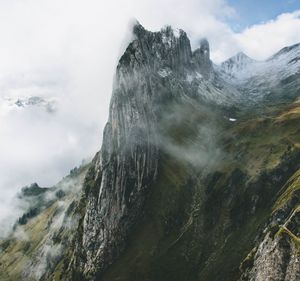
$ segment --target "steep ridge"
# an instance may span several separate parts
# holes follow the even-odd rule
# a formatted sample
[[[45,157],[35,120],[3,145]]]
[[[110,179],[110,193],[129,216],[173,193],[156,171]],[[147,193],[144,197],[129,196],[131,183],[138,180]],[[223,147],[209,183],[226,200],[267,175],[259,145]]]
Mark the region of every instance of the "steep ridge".
[[[299,280],[300,275],[299,252],[299,187],[299,169],[290,179],[286,185],[286,189],[284,193],[275,204],[274,212],[270,219],[268,225],[264,230],[264,235],[243,262],[241,266],[243,274],[240,280],[279,280],[294,281]],[[276,208],[278,204],[282,204],[278,209]]]
[[[146,194],[156,178],[158,166],[160,136],[157,125],[167,107],[172,101],[192,103],[193,100],[197,101],[210,102],[214,101],[216,94],[218,103],[226,104],[233,103],[232,97],[226,96],[217,87],[220,83],[214,73],[209,56],[209,46],[206,40],[202,41],[200,48],[193,53],[187,35],[181,30],[177,37],[169,26],[160,32],[153,33],[146,30],[138,23],[133,30],[136,38],[129,46],[120,60],[117,71],[110,108],[110,116],[104,132],[102,149],[97,158],[90,184],[85,190],[86,194],[85,203],[86,209],[77,243],[78,247],[73,255],[72,264],[70,268],[72,276],[79,276],[79,280],[99,276],[124,248],[126,239],[142,211]],[[202,87],[206,88],[205,93],[212,92],[206,95],[202,95]],[[224,82],[223,88],[227,87]]]
[[[241,54],[223,64],[223,69],[215,68],[210,59],[209,43],[204,39],[197,50],[193,51],[186,33],[167,27],[158,32],[147,31],[139,23],[133,27],[134,38],[119,61],[117,68],[110,107],[109,119],[104,131],[102,147],[90,164],[81,168],[73,175],[77,188],[68,190],[67,196],[59,192],[57,198],[34,214],[27,214],[10,239],[1,242],[0,273],[1,280],[70,280],[133,281],[137,280],[160,281],[177,280],[234,281],[267,280],[268,272],[274,272],[274,280],[297,280],[298,268],[295,254],[297,250],[298,175],[300,166],[299,102],[295,99],[299,94],[297,47],[284,49],[264,63],[264,68],[259,68],[258,63]],[[57,212],[61,214],[65,222],[69,217],[72,222],[71,227],[62,226],[52,231],[53,218]],[[267,72],[283,73],[289,81],[276,83],[276,92]],[[29,235],[29,239],[21,240],[15,235],[17,229]],[[45,195],[35,184],[29,191],[37,196]],[[61,211],[56,210],[66,198],[68,203]],[[255,64],[259,71],[252,73],[247,70]],[[256,85],[257,96],[251,94],[251,85]],[[286,64],[286,60],[295,61],[292,69]],[[269,255],[270,247],[277,250],[274,256]],[[245,74],[242,79],[235,76],[236,72]],[[278,65],[273,71],[269,64]],[[44,250],[50,248],[57,251],[52,252]]]
[[[299,122],[299,119],[286,121],[280,124],[277,123],[281,115],[276,117],[269,116],[263,117],[240,118],[238,123],[231,124],[222,120],[220,115],[211,116],[197,104],[195,108],[201,108],[201,117],[188,106],[186,110],[195,117],[195,121],[182,117],[181,122],[176,127],[175,139],[184,138],[182,145],[187,152],[190,141],[195,141],[194,131],[183,130],[188,124],[192,127],[203,119],[202,127],[210,119],[209,127],[214,128],[219,133],[210,135],[209,141],[217,138],[219,143],[214,145],[214,149],[221,149],[221,153],[216,155],[205,145],[205,151],[209,151],[210,161],[202,163],[180,158],[166,151],[161,157],[158,179],[146,207],[144,218],[131,237],[127,248],[119,260],[111,266],[101,280],[231,280],[239,280],[239,265],[254,245],[255,240],[268,222],[269,216],[285,182],[299,169],[300,151],[298,146],[299,136],[294,122]],[[208,155],[199,149],[198,153],[194,150],[194,157],[202,159]],[[201,147],[203,139],[194,145]]]
[[[255,246],[242,263],[241,266],[242,275],[240,280],[254,281],[263,280],[277,280],[294,281],[299,280],[300,276],[299,255],[299,238],[300,234],[299,229],[299,199],[300,177],[300,170],[298,169],[291,176],[282,187],[277,194],[277,198],[272,207],[272,211],[268,220],[262,229],[256,240]],[[298,100],[287,108],[287,110],[278,116],[276,120],[278,126],[292,127],[297,128],[296,123],[299,123],[300,111],[300,104]],[[299,150],[299,128],[292,138],[297,139],[294,144]]]
[[[295,99],[300,88],[300,44],[295,44],[295,45],[284,48],[268,59],[264,61],[255,61],[241,53],[229,59],[221,64],[217,69],[223,79],[234,85],[242,92],[245,99],[252,103],[259,103],[268,102],[272,103],[276,99],[279,103],[289,98],[289,101]]]

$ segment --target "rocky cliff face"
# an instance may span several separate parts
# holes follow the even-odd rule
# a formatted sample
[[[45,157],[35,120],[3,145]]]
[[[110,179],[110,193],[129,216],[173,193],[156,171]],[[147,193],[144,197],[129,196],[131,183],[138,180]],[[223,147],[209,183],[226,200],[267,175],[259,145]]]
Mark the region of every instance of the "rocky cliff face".
[[[216,69],[210,59],[209,43],[205,39],[200,42],[199,48],[193,51],[186,33],[167,27],[158,32],[149,32],[137,23],[133,29],[134,38],[119,61],[115,77],[108,121],[104,131],[102,147],[91,163],[71,173],[71,188],[41,189],[35,185],[24,191],[40,201],[35,211],[26,213],[7,240],[1,241],[0,280],[70,280],[133,281],[138,280],[157,281],[180,280],[194,281],[198,280],[219,281],[298,280],[300,271],[298,257],[300,233],[298,220],[300,155],[299,108],[299,82],[298,47],[284,49],[265,63],[263,68],[241,53]],[[281,80],[272,85],[269,71],[277,75],[284,73]],[[56,195],[49,202],[44,200],[49,192]],[[260,70],[254,73],[247,70],[254,65]],[[17,234],[21,232],[26,234],[20,242]],[[236,72],[245,74],[241,78]]]
[[[175,100],[191,99],[201,100],[214,99],[209,96],[201,96],[200,84],[205,84],[217,93],[219,91],[214,84],[216,80],[209,55],[209,45],[206,40],[202,41],[200,47],[193,54],[187,34],[181,30],[176,33],[168,26],[160,32],[153,33],[145,30],[141,25],[135,24],[133,31],[136,38],[129,46],[118,64],[111,103],[109,119],[104,131],[103,144],[101,151],[96,157],[91,173],[90,182],[86,188],[84,202],[86,211],[82,222],[71,267],[72,274],[79,275],[80,279],[101,276],[102,272],[115,260],[124,249],[126,239],[142,212],[145,198],[150,187],[156,181],[160,147],[160,136],[158,131],[157,122],[162,118],[165,106]],[[188,76],[195,84],[186,88]]]
[[[209,55],[209,45],[207,40],[202,40],[199,49],[192,52],[187,35],[182,31],[174,32],[169,26],[160,32],[153,33],[145,30],[139,23],[134,28],[135,38],[121,58],[117,70],[110,110],[109,120],[105,129],[102,149],[95,159],[95,163],[87,179],[84,198],[85,212],[79,227],[79,235],[75,243],[76,249],[73,254],[72,262],[69,268],[72,272],[71,279],[95,279],[108,278],[103,275],[109,266],[125,251],[128,239],[136,227],[136,222],[148,216],[143,214],[148,194],[151,196],[153,187],[161,182],[161,171],[160,164],[170,152],[161,142],[167,140],[161,136],[170,129],[169,104],[180,104],[183,108],[190,103],[198,104],[198,108],[206,104],[207,109],[217,110],[215,106],[230,108],[243,102],[242,95],[230,85],[231,80],[224,82],[213,68]],[[194,203],[202,211],[191,227],[196,233],[202,233],[206,228],[215,241],[209,246],[210,254],[206,256],[207,261],[212,260],[198,274],[208,280],[220,280],[225,275],[228,281],[236,276],[227,269],[220,275],[213,273],[213,260],[222,260],[222,256],[217,249],[220,245],[233,242],[227,242],[230,236],[240,235],[237,228],[249,229],[249,225],[240,220],[250,220],[251,214],[257,214],[257,219],[253,223],[258,226],[262,221],[258,215],[268,210],[263,207],[266,190],[262,186],[256,191],[241,193],[239,200],[236,196],[241,191],[229,191],[225,193],[218,191],[198,197],[197,193],[202,192],[199,184],[195,184],[190,200],[191,206],[181,203],[184,212],[195,213]],[[253,186],[269,183],[256,172],[235,170],[233,164],[229,176],[230,185],[234,190],[237,180],[240,185]],[[274,166],[274,172],[270,172],[269,177],[274,177],[274,189],[269,195],[273,197],[283,182],[276,173],[281,174],[284,179],[292,172],[293,168],[285,174],[280,168]],[[216,176],[213,171],[201,172],[201,179],[195,179],[190,175],[194,168],[182,168],[187,174],[180,184],[181,188],[185,181],[199,181],[203,184],[203,178]],[[238,68],[245,69],[250,63],[250,59],[242,55],[237,55]],[[219,197],[223,200],[217,208],[233,215],[222,219],[222,213],[210,205]],[[247,242],[237,247],[239,253],[245,251],[251,244],[251,237],[256,231],[251,229]],[[198,113],[192,113],[189,107],[178,114],[181,123],[188,111],[198,121]],[[222,110],[212,118],[220,121],[220,135],[228,126],[221,123]],[[220,226],[214,227],[207,225],[207,220],[216,220],[215,216],[221,216]],[[197,245],[200,254],[204,249],[203,242],[198,241],[193,234],[190,238]],[[181,231],[193,216],[188,219],[183,217],[180,222],[182,226],[174,232]],[[251,203],[241,207],[235,200],[245,201],[249,197]],[[200,118],[211,120],[211,116],[207,113]],[[282,150],[277,161],[284,161]],[[204,160],[203,165],[208,167],[209,160]],[[192,131],[197,125],[192,120]],[[183,140],[183,149],[186,149],[186,140]],[[179,166],[186,165],[177,159]],[[193,257],[187,249],[186,256]],[[193,139],[187,132],[186,139]],[[197,157],[206,157],[202,152]],[[170,278],[163,274],[164,281]],[[159,281],[161,277],[151,277]],[[179,124],[179,129],[182,130],[183,124]],[[243,257],[238,253],[236,259]],[[235,214],[240,209],[241,215]],[[218,125],[211,124],[212,129]],[[222,159],[218,165],[223,166]],[[259,164],[262,171],[264,165]],[[171,106],[171,111],[177,108]],[[174,140],[178,142],[178,135]],[[223,205],[226,201],[229,206]],[[252,180],[247,179],[251,176]]]
[[[241,265],[242,275],[240,280],[249,280],[253,281],[266,280],[289,280],[294,281],[299,280],[300,276],[299,250],[300,243],[299,206],[300,170],[298,170],[287,182],[283,189],[280,191],[280,195],[273,207],[273,213],[256,243],[256,245]]]

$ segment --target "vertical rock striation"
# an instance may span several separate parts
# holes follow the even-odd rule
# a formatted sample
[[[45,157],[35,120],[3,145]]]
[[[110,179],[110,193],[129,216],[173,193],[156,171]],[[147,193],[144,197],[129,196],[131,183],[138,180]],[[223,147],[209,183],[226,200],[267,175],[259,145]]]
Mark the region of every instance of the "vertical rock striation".
[[[70,268],[71,272],[70,279],[92,279],[98,277],[109,266],[125,247],[126,238],[140,216],[147,191],[154,182],[157,174],[159,151],[156,124],[163,109],[163,105],[168,99],[185,97],[195,95],[195,90],[182,90],[181,83],[184,83],[187,73],[198,71],[208,76],[212,70],[212,65],[209,58],[209,47],[206,40],[200,47],[199,56],[192,53],[190,43],[185,32],[180,30],[177,35],[171,27],[167,27],[160,32],[153,33],[145,30],[140,24],[136,24],[133,29],[135,38],[120,59],[115,78],[110,108],[109,119],[105,127],[102,148],[95,158],[86,180],[84,202],[84,214],[80,224],[75,244],[75,249]]]

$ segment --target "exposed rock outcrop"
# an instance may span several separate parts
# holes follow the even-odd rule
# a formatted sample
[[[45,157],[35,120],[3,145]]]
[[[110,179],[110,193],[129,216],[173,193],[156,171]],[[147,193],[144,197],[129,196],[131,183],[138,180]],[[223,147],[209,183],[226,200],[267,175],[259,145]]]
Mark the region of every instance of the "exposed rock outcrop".
[[[274,280],[295,281],[300,280],[300,260],[299,256],[300,252],[300,218],[299,214],[300,208],[299,194],[300,186],[300,170],[298,170],[290,179],[285,186],[281,195],[277,200],[274,206],[274,212],[263,231],[257,240],[256,246],[251,252],[241,265],[242,275],[240,281],[251,281]]]

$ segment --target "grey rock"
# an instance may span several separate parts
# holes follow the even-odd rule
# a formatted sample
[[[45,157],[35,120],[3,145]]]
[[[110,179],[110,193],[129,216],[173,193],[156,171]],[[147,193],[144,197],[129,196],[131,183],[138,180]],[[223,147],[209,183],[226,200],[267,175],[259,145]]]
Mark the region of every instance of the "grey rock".
[[[162,112],[164,104],[173,99],[183,100],[196,99],[214,103],[231,104],[235,102],[234,95],[235,91],[229,91],[229,86],[215,75],[209,56],[209,45],[206,39],[202,41],[198,50],[192,53],[189,39],[184,31],[175,32],[171,27],[166,27],[160,32],[150,32],[144,29],[140,24],[136,24],[133,29],[135,38],[129,45],[119,62],[116,73],[110,107],[109,118],[104,131],[102,148],[93,161],[93,165],[86,180],[84,203],[85,211],[78,233],[72,260],[69,268],[70,276],[80,275],[82,279],[92,279],[100,275],[120,254],[125,246],[127,238],[141,214],[147,192],[155,181],[157,173],[159,156],[159,142],[157,138],[157,122]]]

